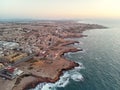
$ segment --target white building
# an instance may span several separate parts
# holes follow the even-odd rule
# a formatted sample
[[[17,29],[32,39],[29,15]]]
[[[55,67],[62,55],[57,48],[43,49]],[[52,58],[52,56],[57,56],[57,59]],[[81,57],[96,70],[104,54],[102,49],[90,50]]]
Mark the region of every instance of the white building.
[[[15,42],[10,42],[4,41],[0,41],[0,48],[9,49],[14,49],[19,47],[19,44]]]

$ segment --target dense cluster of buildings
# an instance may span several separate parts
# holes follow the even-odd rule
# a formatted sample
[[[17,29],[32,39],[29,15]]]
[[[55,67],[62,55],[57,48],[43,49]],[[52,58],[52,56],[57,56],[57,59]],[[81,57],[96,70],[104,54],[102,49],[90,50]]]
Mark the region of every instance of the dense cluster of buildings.
[[[0,76],[5,77],[9,79],[11,78],[11,79],[15,76],[20,74],[20,72],[22,73],[21,71],[17,70],[14,65],[15,65],[28,60],[34,56],[35,55],[36,55],[38,59],[45,58],[53,59],[54,61],[56,54],[51,50],[55,47],[53,46],[57,46],[60,42],[64,41],[64,38],[67,37],[67,38],[74,37],[79,37],[81,32],[88,29],[93,28],[93,29],[98,28],[99,25],[93,25],[76,23],[72,21],[65,22],[63,21],[56,22],[58,21],[52,22],[52,21],[50,22],[38,22],[20,23],[0,23]],[[102,28],[101,25],[100,27]],[[15,74],[18,73],[19,73],[19,74]]]
[[[15,67],[16,64],[20,64],[18,63],[24,62],[32,58],[33,54],[32,56],[27,54],[28,53],[22,52],[20,51],[19,44],[15,42],[0,41],[0,76],[4,78],[9,79],[11,80],[15,78],[23,73],[23,71],[18,69],[18,68]]]
[[[10,42],[4,41],[0,41],[0,56],[5,56],[6,54],[10,54],[10,51],[14,49],[18,49],[19,48],[19,44],[15,42]]]

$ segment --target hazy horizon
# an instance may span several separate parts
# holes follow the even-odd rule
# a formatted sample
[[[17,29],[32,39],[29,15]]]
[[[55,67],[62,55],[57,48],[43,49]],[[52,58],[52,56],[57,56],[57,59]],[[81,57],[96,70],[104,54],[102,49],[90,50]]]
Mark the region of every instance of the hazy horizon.
[[[50,0],[0,0],[0,17],[1,19],[10,18],[21,18],[40,19],[68,19],[72,18],[73,19],[90,18],[109,18],[113,19],[113,18],[117,19],[118,17],[120,20],[120,4],[119,6],[120,1],[118,0],[84,0]]]

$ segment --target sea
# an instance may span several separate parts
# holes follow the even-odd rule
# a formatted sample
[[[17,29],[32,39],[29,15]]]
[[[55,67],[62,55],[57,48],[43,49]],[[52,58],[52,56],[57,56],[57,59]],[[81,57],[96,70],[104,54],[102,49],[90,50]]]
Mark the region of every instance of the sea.
[[[87,37],[79,38],[70,38],[70,39],[79,41],[81,43],[72,45],[77,48],[81,48],[84,50],[82,51],[81,51],[73,53],[70,52],[65,54],[65,57],[70,60],[72,60],[78,63],[79,63],[79,67],[75,67],[74,69],[64,72],[64,73],[60,78],[60,80],[55,83],[40,83],[40,84],[36,86],[36,88],[30,90],[120,90],[120,20],[108,20],[102,19],[95,20],[97,19],[88,19],[86,20],[81,20],[76,22],[80,23],[97,24],[98,24],[106,26],[107,27],[109,28],[104,29],[100,29],[88,30],[82,33],[85,35],[89,35]]]

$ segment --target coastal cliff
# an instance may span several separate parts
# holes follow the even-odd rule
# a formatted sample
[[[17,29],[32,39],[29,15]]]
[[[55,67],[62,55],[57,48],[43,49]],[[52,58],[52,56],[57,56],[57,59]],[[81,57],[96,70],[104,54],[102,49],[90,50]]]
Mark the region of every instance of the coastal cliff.
[[[18,68],[24,71],[24,73],[13,80],[2,80],[4,79],[0,78],[0,84],[1,85],[0,90],[27,90],[31,88],[33,88],[38,84],[42,82],[49,82],[53,83],[57,81],[63,73],[63,71],[70,70],[74,68],[75,67],[79,66],[79,64],[75,62],[68,60],[64,57],[64,54],[69,52],[73,52],[82,51],[82,49],[78,49],[70,45],[78,42],[79,41],[65,40],[65,38],[78,38],[86,36],[87,35],[82,35],[82,32],[86,30],[95,29],[101,29],[106,27],[103,27],[103,26],[95,24],[85,24],[73,22],[74,21],[58,22],[54,21],[53,23],[47,23],[49,22],[43,23],[39,22],[25,23],[6,23],[9,25],[0,24],[2,36],[0,36],[0,40],[7,41],[13,41],[19,43],[21,48],[22,52],[30,53],[34,53],[35,55],[32,59],[26,62],[23,62],[16,66]],[[11,28],[11,32],[7,29],[10,28]]]

